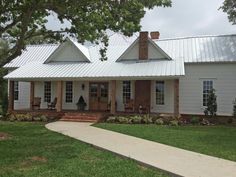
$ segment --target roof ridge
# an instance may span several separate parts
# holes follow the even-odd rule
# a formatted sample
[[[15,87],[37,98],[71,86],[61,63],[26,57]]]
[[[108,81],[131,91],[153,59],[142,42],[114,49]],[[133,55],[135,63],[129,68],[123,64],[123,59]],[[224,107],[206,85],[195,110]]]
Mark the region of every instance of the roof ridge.
[[[185,39],[196,38],[200,38],[215,37],[221,37],[232,36],[236,36],[236,34],[223,34],[219,35],[202,35],[190,36],[182,37],[168,38],[161,39],[155,40],[153,41],[160,41],[175,40]]]

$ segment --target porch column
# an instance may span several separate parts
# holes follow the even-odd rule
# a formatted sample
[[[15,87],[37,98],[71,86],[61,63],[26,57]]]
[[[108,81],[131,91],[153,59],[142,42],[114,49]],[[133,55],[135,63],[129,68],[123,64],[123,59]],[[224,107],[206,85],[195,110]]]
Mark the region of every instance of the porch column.
[[[35,86],[34,81],[31,81],[30,84],[30,110],[33,110],[34,96],[34,84]]]
[[[57,81],[57,92],[56,96],[57,94],[57,99],[56,110],[57,112],[61,112],[62,110],[62,81]]]
[[[14,110],[14,81],[9,81],[9,90],[8,105],[8,112],[10,112]]]
[[[111,107],[110,112],[111,114],[115,114],[116,112],[116,82],[117,81],[113,80],[111,82]]]
[[[177,117],[179,116],[179,79],[175,79],[174,82],[174,116]]]

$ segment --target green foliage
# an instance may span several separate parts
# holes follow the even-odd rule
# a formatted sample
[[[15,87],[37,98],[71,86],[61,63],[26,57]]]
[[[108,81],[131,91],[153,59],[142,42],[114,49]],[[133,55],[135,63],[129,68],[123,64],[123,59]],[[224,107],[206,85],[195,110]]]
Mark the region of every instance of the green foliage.
[[[158,125],[163,125],[164,123],[163,119],[161,118],[157,119],[156,119],[155,123]]]
[[[169,125],[174,126],[178,126],[178,121],[177,120],[173,120],[171,121],[170,121]]]
[[[233,102],[233,115],[236,119],[236,97],[235,100]]]
[[[112,116],[111,116],[107,118],[106,122],[111,123],[115,123],[116,121],[116,117]]]
[[[132,122],[132,123],[136,124],[140,124],[142,121],[142,117],[141,116],[135,115],[136,116],[131,116],[130,118]]]
[[[208,97],[207,106],[204,112],[206,116],[207,115],[210,115],[212,117],[216,116],[217,110],[217,97],[215,93],[215,89],[211,89],[208,94]]]
[[[117,119],[118,123],[125,124],[129,123],[129,122],[128,118],[121,116],[120,115]]]
[[[226,0],[223,2],[223,6],[222,6],[219,8],[223,10],[223,12],[227,13],[229,21],[230,23],[231,21],[234,26],[236,23],[236,1],[234,0]]]
[[[153,123],[152,119],[149,114],[145,115],[144,115],[142,119],[142,123],[148,124]]]
[[[171,6],[171,0],[133,0],[123,1],[105,0],[101,1],[97,0],[84,0],[76,1],[72,0],[62,1],[55,1],[42,0],[38,1],[1,1],[0,14],[0,37],[9,43],[11,47],[8,51],[7,49],[8,57],[0,63],[3,64],[20,55],[28,41],[31,41],[39,36],[43,36],[44,40],[49,39],[53,39],[56,41],[62,41],[66,35],[77,38],[78,42],[82,42],[89,41],[96,44],[103,43],[100,51],[102,59],[106,59],[105,55],[108,42],[107,34],[107,30],[110,30],[114,32],[119,32],[125,35],[130,36],[141,29],[140,21],[144,16],[145,12],[145,8],[152,8],[157,6],[164,7]],[[60,21],[61,25],[58,30],[51,30],[46,28],[47,17],[52,15]],[[69,24],[63,26],[64,21]]]
[[[191,116],[190,123],[195,125],[200,123],[200,118],[195,116],[193,116],[192,118]]]
[[[5,116],[6,116],[8,109],[8,94],[5,92],[2,96],[1,106],[2,110],[2,115]]]

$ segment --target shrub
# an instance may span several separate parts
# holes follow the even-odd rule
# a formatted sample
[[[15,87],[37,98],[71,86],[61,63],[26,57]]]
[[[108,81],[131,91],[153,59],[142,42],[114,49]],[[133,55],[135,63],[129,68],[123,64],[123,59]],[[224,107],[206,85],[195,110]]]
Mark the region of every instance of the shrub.
[[[158,125],[163,125],[164,123],[163,119],[161,118],[157,119],[156,119],[155,123]]]
[[[233,115],[235,119],[236,117],[236,97],[235,100],[233,102]]]
[[[112,116],[111,116],[107,118],[106,122],[111,123],[115,123],[116,121],[116,117]]]
[[[178,126],[178,121],[177,120],[173,120],[169,122],[171,123],[168,125],[174,126]]]
[[[129,122],[128,118],[120,116],[120,117],[117,118],[118,122],[124,124],[130,123]]]
[[[34,118],[33,116],[33,121],[41,121],[41,117],[39,116],[35,116]]]
[[[147,114],[148,115],[144,115],[142,119],[142,123],[148,124],[153,123],[152,120],[152,118]]]
[[[44,115],[43,115],[40,117],[41,121],[46,122],[48,121],[48,118]]]
[[[203,119],[200,123],[200,125],[210,125],[210,123],[207,119]]]
[[[208,98],[207,105],[206,109],[204,111],[205,115],[210,115],[212,117],[216,116],[217,110],[217,97],[215,93],[215,89],[211,89],[208,94]]]
[[[195,116],[193,116],[192,118],[191,116],[190,123],[195,125],[200,123],[200,118]]]
[[[137,116],[132,116],[129,118],[133,121],[130,121],[135,124],[140,124],[142,120],[142,117],[140,116],[135,115]]]

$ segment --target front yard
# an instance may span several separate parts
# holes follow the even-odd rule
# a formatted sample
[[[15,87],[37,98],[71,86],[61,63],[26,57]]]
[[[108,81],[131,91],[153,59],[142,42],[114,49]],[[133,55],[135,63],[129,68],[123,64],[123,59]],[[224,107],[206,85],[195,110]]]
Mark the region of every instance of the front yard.
[[[139,124],[120,124],[104,123],[94,124],[94,126],[118,132],[153,141],[185,149],[205,154],[222,158],[234,161],[236,161],[236,127],[224,126],[176,126],[178,127],[170,126],[161,126],[150,124],[151,125]]]
[[[0,122],[0,177],[15,177],[19,176],[30,177],[37,176],[48,177],[83,176],[103,177],[110,176],[114,177],[133,176],[141,176],[145,177],[148,176],[166,177],[168,175],[156,170],[143,167],[139,165],[135,162],[130,160],[121,158],[109,152],[101,151],[79,141],[63,135],[47,130],[42,123],[10,122]]]

